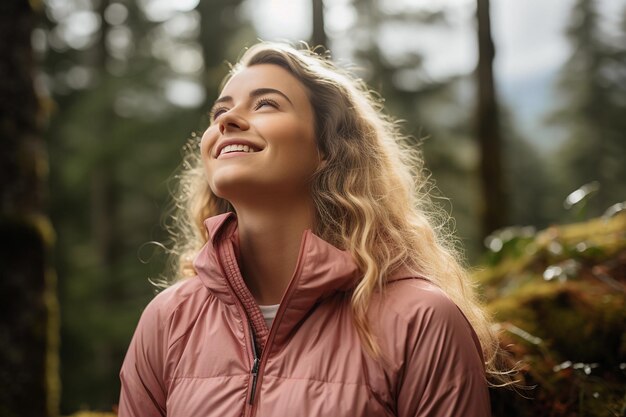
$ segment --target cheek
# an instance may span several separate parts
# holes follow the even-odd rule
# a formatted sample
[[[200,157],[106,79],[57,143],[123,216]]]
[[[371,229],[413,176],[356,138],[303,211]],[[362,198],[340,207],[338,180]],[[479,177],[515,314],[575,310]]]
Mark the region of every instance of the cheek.
[[[316,165],[319,161],[319,151],[317,141],[313,129],[305,128],[301,130],[300,139],[298,146],[300,148],[301,152],[303,158],[309,161],[314,161]]]
[[[294,170],[301,171],[303,175],[309,176],[312,172],[316,170],[320,162],[320,157],[316,141],[310,132],[305,131],[301,131],[289,140],[288,151],[283,155],[286,159],[285,163],[292,166]]]
[[[206,162],[207,158],[210,158],[211,151],[217,139],[216,129],[213,125],[206,130],[202,136],[200,143],[200,147],[201,155],[202,159]]]

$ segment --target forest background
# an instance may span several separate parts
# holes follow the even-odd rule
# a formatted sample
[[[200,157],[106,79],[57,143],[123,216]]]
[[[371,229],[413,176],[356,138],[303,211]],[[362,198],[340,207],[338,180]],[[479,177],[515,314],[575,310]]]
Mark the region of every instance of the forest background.
[[[219,82],[246,46],[262,40],[304,41],[329,48],[337,64],[350,67],[385,99],[385,107],[422,148],[443,208],[451,214],[456,232],[472,267],[490,262],[512,236],[528,236],[545,227],[582,220],[622,210],[626,192],[626,4],[613,0],[560,0],[558,10],[566,13],[554,22],[556,40],[545,39],[533,32],[550,21],[532,21],[542,14],[540,2],[528,1],[524,12],[504,23],[503,8],[514,7],[504,0],[492,0],[490,21],[488,1],[358,0],[315,1],[260,0],[47,0],[28,4],[28,50],[34,57],[31,74],[36,101],[35,137],[43,138],[35,152],[42,157],[37,205],[50,217],[51,262],[43,262],[55,271],[60,339],[52,343],[60,349],[59,383],[48,403],[65,415],[85,409],[106,411],[114,408],[119,392],[118,371],[140,313],[156,291],[151,282],[164,277],[166,250],[154,241],[166,245],[169,201],[183,147],[196,145],[208,122],[206,112],[216,97]],[[515,50],[515,36],[528,38],[525,49]],[[15,375],[4,372],[3,381],[15,381]],[[8,41],[0,41],[0,49],[9,51]],[[507,62],[498,58],[501,45]],[[3,109],[12,108],[3,96]]]

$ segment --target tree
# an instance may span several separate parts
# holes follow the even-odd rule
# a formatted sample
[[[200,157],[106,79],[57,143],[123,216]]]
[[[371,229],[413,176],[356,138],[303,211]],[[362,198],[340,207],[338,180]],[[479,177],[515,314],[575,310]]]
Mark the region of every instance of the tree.
[[[324,23],[324,5],[323,0],[312,0],[312,8],[313,28],[311,40],[311,44],[315,47],[320,45],[326,48],[328,47],[328,42],[325,30]]]
[[[477,0],[478,40],[479,60],[476,72],[478,81],[477,85],[478,99],[476,113],[477,137],[480,149],[480,174],[483,199],[481,205],[480,217],[483,237],[506,224],[508,214],[508,210],[504,184],[502,164],[502,139],[500,129],[499,113],[496,89],[493,73],[493,62],[495,55],[495,47],[492,40],[489,6],[489,0]]]
[[[254,41],[255,34],[250,24],[242,18],[240,11],[243,0],[218,0],[216,1],[201,1],[197,9],[200,14],[202,23],[200,27],[199,41],[201,45],[205,68],[204,85],[207,91],[205,105],[206,109],[210,108],[218,93],[219,83],[227,72],[226,60],[235,61],[242,47]]]
[[[0,288],[3,323],[0,327],[0,398],[0,412],[3,416],[48,417],[57,416],[59,411],[58,350],[58,308],[56,298],[55,276],[50,264],[49,256],[53,238],[53,231],[45,211],[47,160],[42,134],[43,109],[34,88],[33,76],[35,68],[30,36],[36,17],[32,2],[10,0],[0,5],[0,134],[4,148],[0,155],[0,208],[0,267],[3,271]]]
[[[626,106],[623,70],[625,64],[626,44],[618,36],[614,43],[603,29],[604,25],[594,0],[578,0],[573,8],[566,34],[572,46],[572,52],[561,73],[558,87],[561,97],[561,104],[552,114],[549,121],[563,127],[568,138],[559,152],[561,159],[558,164],[559,170],[557,174],[564,189],[572,191],[582,185],[594,181],[599,181],[600,187],[590,214],[601,214],[609,205],[626,200],[626,164],[626,125],[625,120]]]

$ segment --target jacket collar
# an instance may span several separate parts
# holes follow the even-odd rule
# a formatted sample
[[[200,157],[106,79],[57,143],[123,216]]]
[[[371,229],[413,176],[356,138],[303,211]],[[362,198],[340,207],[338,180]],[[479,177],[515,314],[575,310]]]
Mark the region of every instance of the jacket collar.
[[[289,338],[290,334],[320,300],[337,292],[350,291],[355,285],[359,276],[357,266],[349,253],[333,246],[308,230],[303,235],[296,270],[281,302],[274,326],[273,345],[278,347]],[[243,280],[237,262],[238,244],[236,215],[231,212],[207,219],[204,223],[208,233],[208,241],[197,256],[193,264],[204,285],[219,299],[229,305],[239,304],[251,322],[261,348],[265,346],[269,333],[259,309]]]

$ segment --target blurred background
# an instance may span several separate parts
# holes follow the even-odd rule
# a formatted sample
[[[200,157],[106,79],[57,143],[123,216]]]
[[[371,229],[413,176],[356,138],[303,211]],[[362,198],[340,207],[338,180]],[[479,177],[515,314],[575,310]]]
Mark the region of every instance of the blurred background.
[[[67,415],[86,410],[114,411],[119,391],[118,371],[141,311],[157,291],[150,281],[165,278],[166,252],[153,241],[168,244],[164,226],[183,146],[195,146],[208,121],[206,113],[218,93],[217,85],[244,48],[261,40],[304,41],[329,48],[335,62],[354,71],[385,98],[385,107],[422,148],[436,187],[437,201],[451,214],[455,231],[485,298],[506,334],[503,340],[519,346],[512,354],[532,365],[524,370],[528,383],[540,388],[525,394],[536,400],[494,398],[495,415],[626,415],[625,265],[626,137],[626,3],[622,0],[437,0],[137,0],[36,0],[5,2],[0,45],[6,77],[2,82],[3,135],[12,146],[3,157],[3,302],[6,322],[0,335],[3,361],[17,363],[1,371],[0,415],[45,415],[13,412],[21,397],[29,407],[44,407],[49,415]],[[39,342],[41,360],[33,362],[15,340]],[[42,406],[27,397],[20,381],[43,389]],[[26,263],[34,270],[32,286],[17,270]],[[551,329],[539,324],[548,314],[558,318]],[[560,308],[559,316],[538,308],[543,303]],[[593,339],[599,346],[567,350]],[[559,340],[555,328],[567,329]],[[567,340],[577,333],[583,341]]]

